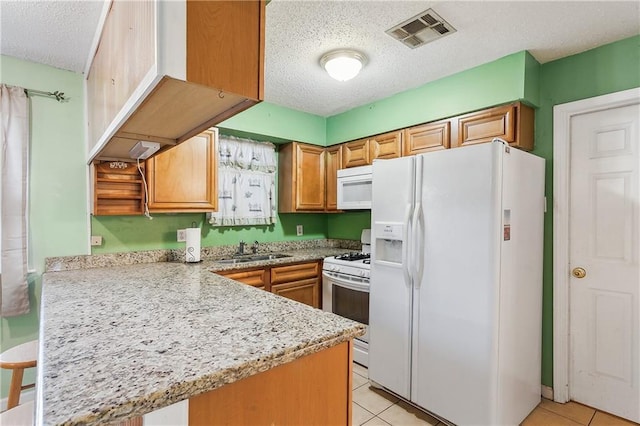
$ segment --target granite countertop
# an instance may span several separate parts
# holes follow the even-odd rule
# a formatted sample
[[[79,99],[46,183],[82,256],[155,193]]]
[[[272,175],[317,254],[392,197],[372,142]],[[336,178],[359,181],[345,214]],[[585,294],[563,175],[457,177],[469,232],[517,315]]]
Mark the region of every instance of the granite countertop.
[[[93,424],[121,420],[147,413],[351,339],[364,333],[363,325],[225,278],[210,271],[252,267],[317,259],[346,250],[333,247],[291,251],[292,257],[237,265],[220,265],[208,259],[198,264],[167,262],[50,272],[43,274],[37,423],[46,424]]]

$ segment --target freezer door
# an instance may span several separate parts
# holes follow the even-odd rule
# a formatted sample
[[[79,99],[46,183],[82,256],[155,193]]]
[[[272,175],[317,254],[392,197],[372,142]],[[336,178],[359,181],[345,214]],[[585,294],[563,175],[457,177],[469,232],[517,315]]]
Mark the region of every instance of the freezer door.
[[[422,215],[414,232],[420,241],[416,257],[422,264],[422,279],[414,284],[413,311],[412,402],[458,425],[473,424],[494,424],[496,375],[496,324],[498,292],[500,206],[502,145],[498,143],[479,145],[431,153],[422,156],[421,172],[423,176],[421,195]]]
[[[372,238],[369,327],[370,336],[369,349],[369,379],[408,399],[410,390],[411,330],[412,296],[409,260],[410,256],[411,214],[413,210],[414,184],[414,156],[390,160],[375,160],[373,166],[372,225]]]

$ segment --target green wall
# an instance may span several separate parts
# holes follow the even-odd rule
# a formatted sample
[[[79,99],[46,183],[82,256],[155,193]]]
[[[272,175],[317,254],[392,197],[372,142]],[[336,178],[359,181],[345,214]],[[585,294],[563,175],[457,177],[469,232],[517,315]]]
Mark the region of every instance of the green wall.
[[[540,108],[536,111],[535,144],[534,153],[546,159],[546,194],[549,206],[552,206],[553,194],[553,106],[560,104],[632,88],[640,86],[640,36],[636,36],[569,57],[541,65],[540,73]],[[542,383],[551,387],[553,380],[553,279],[552,213],[551,208],[545,217],[544,293],[543,298],[543,348]]]
[[[303,142],[326,147],[326,135],[325,131],[326,121],[323,117],[283,107],[266,102],[262,102],[247,110],[219,124],[223,128],[261,136],[259,140],[269,140],[273,137],[285,140]]]
[[[518,100],[524,100],[536,106],[537,98],[535,94],[536,82],[526,84],[525,79],[527,72],[532,75],[537,63],[528,52],[522,51],[479,66],[426,84],[415,89],[405,91],[389,97],[348,111],[327,119],[327,146],[338,143],[457,115],[491,106]]]
[[[194,222],[202,231],[202,247],[225,245],[235,245],[242,240],[248,243],[255,241],[261,243],[288,240],[321,239],[327,238],[326,225],[326,219],[324,214],[279,214],[277,224],[269,226],[235,227],[221,227],[213,228],[206,223],[205,214],[152,214],[153,220],[138,216],[104,216],[92,218],[92,235],[103,235],[103,245],[92,249],[94,254],[171,248],[185,248],[185,243],[176,241],[176,229],[191,227]],[[296,225],[303,225],[304,235],[300,237],[296,236]]]
[[[86,254],[88,250],[87,190],[86,186],[87,176],[83,121],[83,79],[81,75],[0,55],[0,83],[47,91],[59,90],[71,98],[68,102],[60,103],[52,99],[39,96],[31,96],[30,197],[31,264],[35,272],[29,276],[29,286],[31,305],[31,313],[11,318],[2,318],[0,346],[2,351],[17,344],[36,338],[38,333],[41,275],[44,269],[44,258],[50,256]],[[6,370],[2,370],[0,395],[6,396],[10,378]],[[31,371],[25,380],[35,380]]]

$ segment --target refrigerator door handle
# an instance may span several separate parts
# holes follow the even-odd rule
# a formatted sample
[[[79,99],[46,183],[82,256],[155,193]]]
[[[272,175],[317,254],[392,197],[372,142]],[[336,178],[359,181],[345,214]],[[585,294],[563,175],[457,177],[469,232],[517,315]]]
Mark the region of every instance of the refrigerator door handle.
[[[413,241],[412,250],[412,256],[411,260],[412,270],[411,272],[415,283],[415,286],[419,286],[420,272],[420,252],[421,238],[424,237],[420,234],[419,225],[419,219],[422,209],[421,202],[416,202],[415,207],[412,219],[412,231],[416,236]]]
[[[416,239],[416,247],[414,259],[415,267],[415,273],[414,278],[416,282],[416,287],[419,287],[421,283],[424,271],[425,247],[425,238],[427,237],[425,231],[425,225],[424,210],[421,203],[417,203],[416,208],[416,213],[414,231],[420,237]]]
[[[409,250],[410,243],[409,239],[412,234],[411,230],[412,228],[412,203],[407,203],[404,220],[405,226],[404,225],[403,245],[402,262],[403,268],[402,268],[405,281],[405,284],[411,286],[411,271],[412,263],[410,258],[411,254]]]

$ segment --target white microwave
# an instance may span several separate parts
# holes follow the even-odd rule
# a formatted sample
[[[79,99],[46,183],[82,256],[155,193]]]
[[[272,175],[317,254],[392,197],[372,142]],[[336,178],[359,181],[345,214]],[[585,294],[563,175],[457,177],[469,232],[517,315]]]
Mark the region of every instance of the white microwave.
[[[337,171],[337,207],[339,210],[366,209],[371,209],[372,191],[372,165],[343,169]]]

